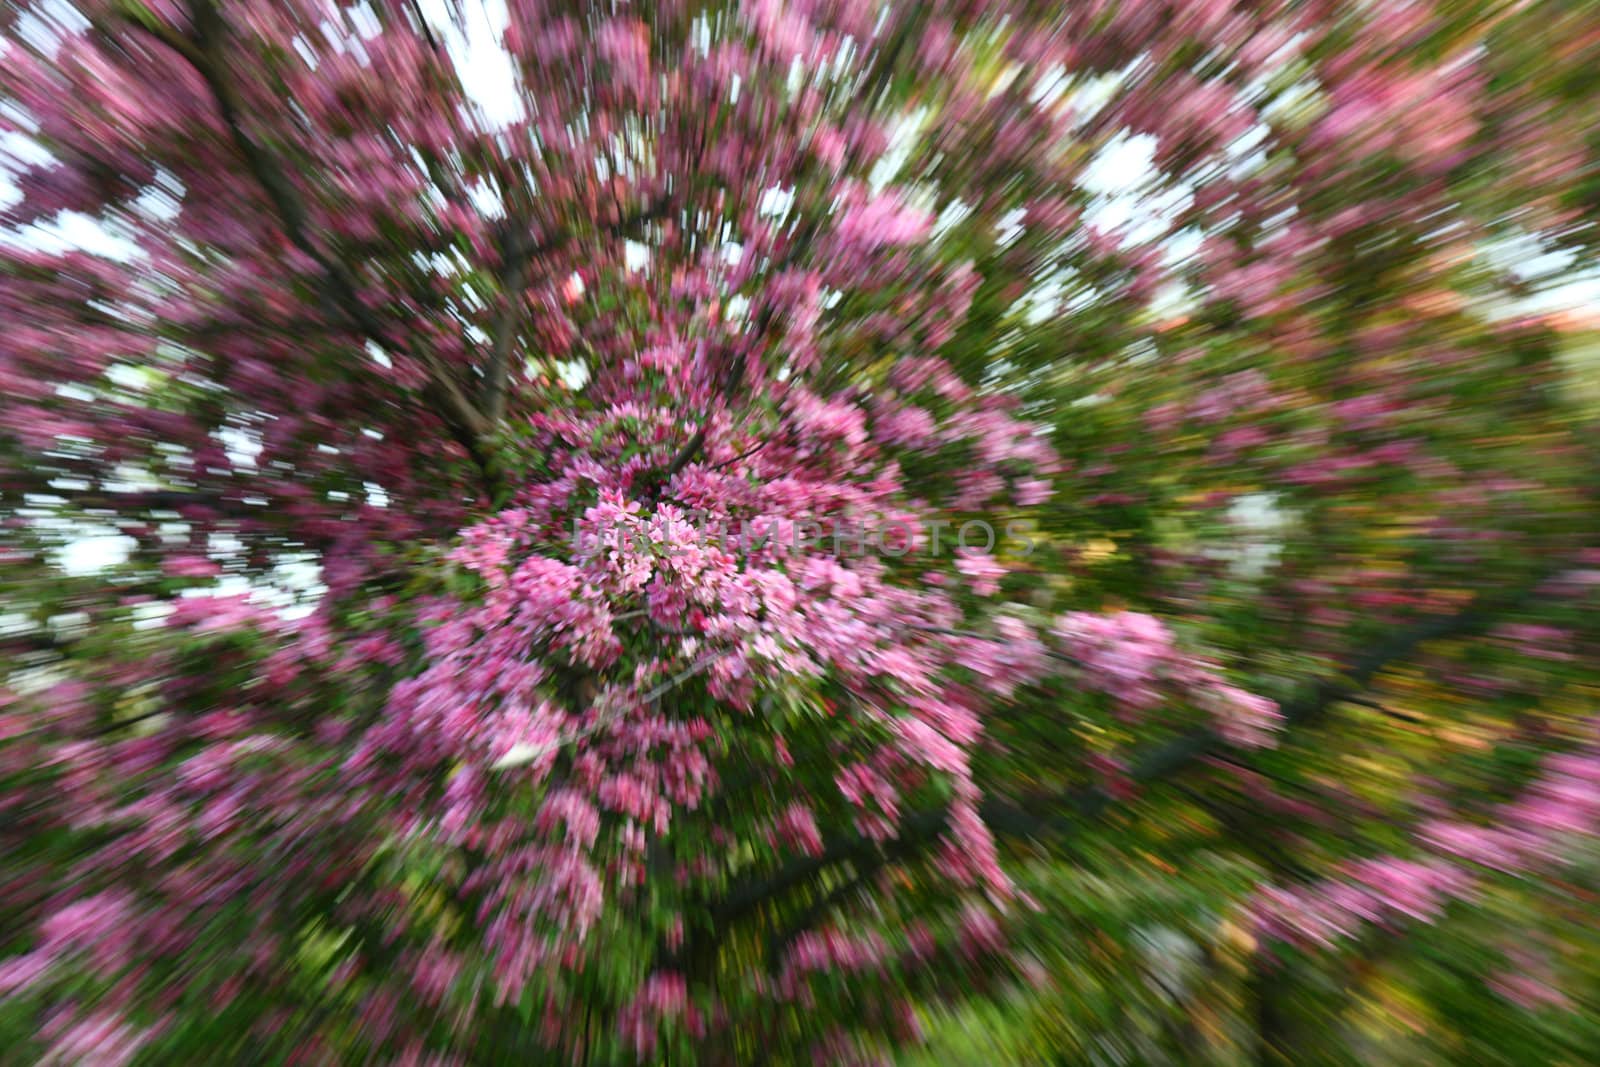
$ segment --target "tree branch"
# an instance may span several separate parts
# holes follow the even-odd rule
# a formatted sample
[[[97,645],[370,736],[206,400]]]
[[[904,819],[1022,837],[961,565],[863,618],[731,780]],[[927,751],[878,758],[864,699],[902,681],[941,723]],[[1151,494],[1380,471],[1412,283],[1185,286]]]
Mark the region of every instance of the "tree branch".
[[[795,857],[770,874],[737,882],[710,909],[718,943],[724,930],[832,867],[851,861],[867,873],[936,839],[945,830],[949,810],[941,807],[913,813],[900,822],[898,836],[886,846],[854,834],[832,838],[818,856]],[[1355,660],[1340,677],[1314,683],[1302,696],[1280,708],[1286,725],[1305,725],[1320,719],[1331,707],[1361,692],[1379,672],[1431,641],[1477,633],[1530,599],[1540,583],[1538,579],[1510,593],[1482,595],[1458,612],[1418,622],[1379,642]],[[999,798],[984,798],[979,814],[992,831],[1018,839],[1038,839],[1050,835],[1070,835],[1104,813],[1115,801],[1105,790],[1093,785],[1028,799],[1024,807]],[[1134,761],[1127,775],[1134,783],[1147,784],[1173,776],[1224,745],[1223,740],[1209,728],[1197,728],[1148,749]],[[784,933],[788,941],[819,920],[848,895],[842,887],[814,905]],[[844,885],[859,884],[859,877]]]
[[[517,255],[503,284],[505,303],[494,326],[489,361],[485,375],[482,403],[490,425],[497,426],[503,417],[505,407],[511,360],[520,308],[520,303],[534,251],[530,250],[529,254]]]
[[[424,392],[452,434],[480,469],[492,500],[499,496],[504,478],[486,441],[486,422],[448,372],[429,352],[414,352],[389,333],[360,299],[358,282],[349,265],[321,250],[309,236],[309,214],[279,162],[244,131],[242,101],[223,73],[224,63],[220,52],[227,28],[216,5],[199,0],[190,6],[196,36],[189,39],[158,20],[144,17],[135,10],[124,12],[134,25],[181,55],[205,81],[230,140],[272,205],[288,241],[322,269],[329,283],[332,302],[358,332],[385,349],[419,360],[429,376]]]
[[[440,45],[425,17],[418,0],[410,0],[410,6],[415,17],[417,25],[430,48],[437,53],[441,51]]]
[[[664,470],[661,479],[661,484],[665,486],[678,473],[694,459],[705,442],[709,421],[709,417],[686,442],[675,455]]]
[[[521,294],[528,282],[533,261],[571,239],[572,233],[565,231],[558,231],[549,237],[536,241],[526,236],[507,243],[504,256],[506,272],[502,287],[506,300],[491,334],[489,359],[485,372],[482,401],[485,418],[491,428],[497,426],[503,417],[508,389],[512,353],[515,343]],[[633,214],[620,218],[615,224],[602,228],[607,235],[626,237],[633,228],[665,217],[671,209],[671,199],[663,195]]]
[[[633,709],[634,705],[625,700],[611,711],[599,716],[590,724],[561,736],[541,746],[520,750],[515,748],[495,766],[499,769],[526,764],[597,733]],[[671,691],[712,666],[727,654],[706,655],[666,681],[657,685],[639,698],[640,705],[653,704]]]

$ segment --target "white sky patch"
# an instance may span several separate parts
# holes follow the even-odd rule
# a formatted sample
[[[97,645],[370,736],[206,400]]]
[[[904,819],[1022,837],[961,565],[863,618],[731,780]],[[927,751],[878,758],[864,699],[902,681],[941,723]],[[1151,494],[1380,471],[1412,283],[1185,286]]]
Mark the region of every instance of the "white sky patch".
[[[30,137],[20,133],[0,133],[0,208],[10,207],[20,199],[21,193],[10,175],[30,166],[47,162],[51,155]]]
[[[1107,105],[1127,79],[1128,71],[1119,71],[1079,81],[1066,91],[1073,109],[1073,126],[1079,126],[1086,122]]]
[[[108,367],[105,373],[106,378],[114,384],[125,389],[140,391],[146,391],[160,383],[162,375],[153,369],[133,364],[118,363]]]
[[[418,0],[423,16],[452,59],[466,94],[482,111],[491,128],[501,128],[526,117],[514,62],[501,43],[503,34],[510,21],[505,0],[490,0],[464,5],[465,33],[452,17],[447,0]]]
[[[141,256],[141,250],[134,244],[97,219],[77,212],[63,212],[51,220],[26,227],[8,234],[0,234],[0,243],[58,253],[76,249],[122,262],[129,262]]]
[[[229,460],[236,466],[255,468],[256,458],[264,448],[260,435],[235,427],[226,427],[216,432],[215,436],[222,445]]]
[[[1023,297],[1021,301],[1026,321],[1032,325],[1039,325],[1055,316],[1061,300],[1066,291],[1066,283],[1062,272],[1054,271],[1043,276]]]
[[[27,633],[35,629],[35,622],[33,616],[24,612],[9,611],[0,613],[0,635],[8,636]]]
[[[567,387],[574,391],[582,389],[589,379],[589,373],[587,367],[579,361],[556,361],[555,368],[558,376]]]
[[[936,239],[941,239],[971,214],[971,206],[959,199],[950,202],[943,210],[933,224],[932,236]]]
[[[58,551],[56,559],[57,565],[68,574],[74,576],[86,576],[96,574],[125,562],[138,543],[133,538],[119,534],[95,533],[68,541]]]
[[[919,109],[897,121],[884,154],[878,159],[869,175],[868,185],[874,195],[880,194],[903,168],[909,159],[928,114],[927,109]]]
[[[491,769],[499,770],[515,768],[531,762],[549,750],[546,746],[536,746],[528,743],[520,742],[513,745],[498,759],[491,765]]]
[[[758,208],[758,213],[763,216],[781,218],[787,215],[792,207],[794,200],[794,190],[774,186],[763,192]]]
[[[502,218],[506,215],[504,202],[499,193],[489,182],[477,181],[470,186],[468,194],[474,206],[485,218],[494,219]]]
[[[1271,132],[1270,126],[1264,122],[1257,122],[1227,146],[1225,152],[1228,159],[1230,177],[1239,180],[1261,169],[1267,163],[1267,155],[1263,147]]]
[[[1485,247],[1484,252],[1491,263],[1536,287],[1529,297],[1513,302],[1518,313],[1534,313],[1600,307],[1600,267],[1578,262],[1576,254],[1567,249],[1545,250],[1534,236],[1527,233],[1503,238]]]
[[[105,487],[112,492],[141,492],[154,491],[160,488],[160,483],[142,469],[128,464],[120,464],[116,469],[113,477],[105,481]]]
[[[1086,220],[1103,230],[1114,231],[1136,219],[1141,213],[1141,192],[1148,184],[1154,172],[1153,163],[1156,141],[1152,136],[1119,134],[1103,147],[1084,169],[1078,184],[1098,197],[1085,213]]]
[[[1525,313],[1537,312],[1541,313],[1577,309],[1600,309],[1600,273],[1590,271],[1588,276],[1550,286],[1533,294],[1518,304],[1519,309]]]
[[[1233,543],[1215,550],[1215,555],[1227,561],[1236,576],[1248,579],[1259,577],[1275,565],[1283,549],[1283,538],[1291,521],[1291,515],[1282,509],[1275,494],[1258,492],[1244,494],[1232,500],[1227,513],[1227,520],[1237,533]]]
[[[650,251],[644,244],[630,240],[626,240],[624,248],[624,257],[626,269],[630,271],[636,271],[643,270],[648,264],[650,260]]]
[[[132,628],[137,631],[145,631],[159,629],[165,625],[166,618],[174,612],[175,606],[169,603],[157,602],[147,602],[134,605],[131,610],[133,617]]]
[[[219,532],[211,534],[208,539],[208,555],[220,561],[224,560],[243,551],[244,545],[240,539],[232,534]]]
[[[998,240],[1001,246],[1008,245],[1017,239],[1024,231],[1023,221],[1026,215],[1025,208],[1015,208],[1005,214],[998,222]]]
[[[1058,64],[1036,79],[1033,88],[1029,94],[1030,102],[1042,108],[1048,109],[1053,107],[1067,96],[1071,87],[1071,78],[1064,66]]]
[[[348,9],[347,15],[357,33],[364,39],[371,39],[379,35],[382,31],[382,24],[375,14],[368,5],[363,3]]]

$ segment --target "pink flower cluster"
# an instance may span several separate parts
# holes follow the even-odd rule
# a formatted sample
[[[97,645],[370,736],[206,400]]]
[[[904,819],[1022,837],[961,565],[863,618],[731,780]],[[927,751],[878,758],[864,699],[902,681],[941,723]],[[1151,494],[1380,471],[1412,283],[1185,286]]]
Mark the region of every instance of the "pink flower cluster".
[[[1232,744],[1248,747],[1270,746],[1283,720],[1275,703],[1226,682],[1213,668],[1180,652],[1169,629],[1155,616],[1126,611],[1109,614],[1071,613],[1058,619],[1053,632],[1064,650],[1080,666],[1082,683],[1108,696],[1120,715],[1132,719],[1173,698],[1189,700],[1211,714],[1219,734]]]

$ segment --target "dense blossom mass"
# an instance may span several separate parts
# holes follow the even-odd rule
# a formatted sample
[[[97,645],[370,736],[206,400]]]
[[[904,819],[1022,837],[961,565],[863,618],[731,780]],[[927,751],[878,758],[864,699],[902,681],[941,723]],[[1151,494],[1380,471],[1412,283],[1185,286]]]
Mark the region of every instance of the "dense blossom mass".
[[[0,5],[0,315],[0,841],[0,1046],[47,1063],[881,1063],[924,1042],[975,1063],[1574,1062],[1600,1045],[1595,929],[1600,733],[1595,713],[1596,452],[1571,326],[1528,300],[1600,249],[1600,117],[1591,109],[1600,20],[1584,1],[693,3],[88,0]]]

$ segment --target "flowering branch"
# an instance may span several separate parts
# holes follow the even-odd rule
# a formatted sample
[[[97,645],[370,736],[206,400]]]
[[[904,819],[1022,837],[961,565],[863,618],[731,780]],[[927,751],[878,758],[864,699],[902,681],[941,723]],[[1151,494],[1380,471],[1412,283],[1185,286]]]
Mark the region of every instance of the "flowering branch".
[[[586,726],[539,746],[516,745],[492,765],[496,769],[505,769],[530,763],[597,733],[624,715],[632,706],[624,702],[611,711],[603,714]],[[642,705],[650,705],[685,682],[706,670],[727,654],[707,655],[666,681],[646,692],[639,700]]]
[[[221,70],[226,66],[220,49],[228,28],[216,6],[199,0],[190,6],[196,35],[189,39],[153,18],[143,17],[137,7],[126,12],[134,25],[180,54],[205,81],[232,143],[271,203],[288,240],[322,269],[331,288],[332,302],[358,332],[386,350],[416,357],[429,374],[425,390],[450,432],[479,468],[491,498],[499,497],[504,477],[486,439],[489,424],[438,360],[425,351],[414,351],[388,332],[360,299],[357,282],[348,264],[324,252],[309,236],[309,214],[278,161],[244,131],[242,101]]]
[[[491,429],[503,420],[513,351],[516,340],[521,294],[528,282],[534,260],[559,248],[573,236],[567,230],[559,230],[550,236],[536,241],[526,235],[508,242],[505,254],[506,273],[501,287],[506,301],[493,327],[482,395],[482,404],[485,420]],[[605,228],[604,233],[613,236],[625,236],[635,227],[665,217],[671,209],[670,198],[662,196],[638,211]]]
[[[818,921],[850,895],[846,887],[858,886],[872,872],[937,840],[947,826],[949,810],[942,806],[913,813],[900,822],[896,838],[887,846],[854,833],[828,839],[819,855],[796,857],[766,876],[736,882],[711,909],[713,926],[718,932],[746,918],[829,869],[849,862],[856,866],[857,876],[810,907],[775,944],[786,943]],[[1510,594],[1484,595],[1452,614],[1423,621],[1399,631],[1361,656],[1339,678],[1322,681],[1281,709],[1286,724],[1307,724],[1321,717],[1329,708],[1361,692],[1381,670],[1411,655],[1426,642],[1476,633],[1527,601],[1539,584],[1535,581]],[[1048,836],[1070,835],[1107,810],[1115,798],[1098,785],[1027,798],[1025,806],[990,796],[981,801],[978,813],[991,830],[1014,839],[1038,840]],[[1158,782],[1193,766],[1223,744],[1222,738],[1209,728],[1197,728],[1149,749],[1132,763],[1127,776],[1135,785]]]

